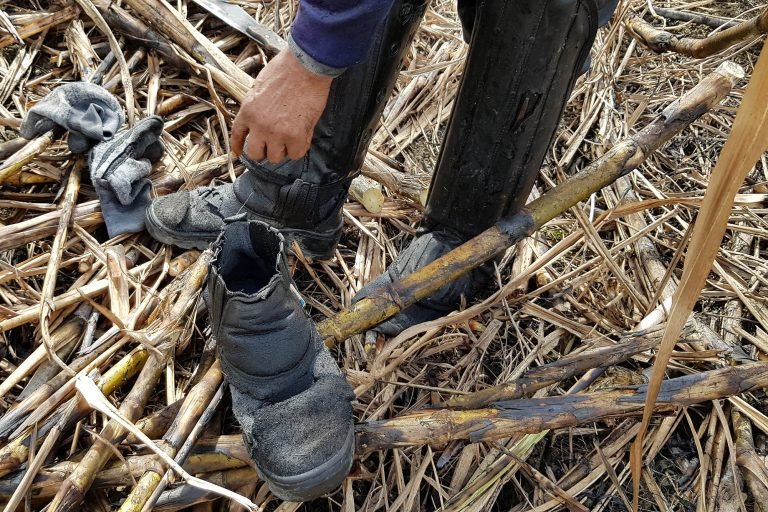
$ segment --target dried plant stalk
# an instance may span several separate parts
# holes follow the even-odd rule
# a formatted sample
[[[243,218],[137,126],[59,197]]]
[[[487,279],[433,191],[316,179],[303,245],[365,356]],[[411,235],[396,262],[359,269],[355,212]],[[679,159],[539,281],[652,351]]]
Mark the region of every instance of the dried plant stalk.
[[[596,421],[610,417],[642,413],[647,396],[646,386],[628,386],[619,389],[583,394],[516,400],[496,403],[494,408],[462,411],[441,410],[413,413],[393,419],[369,422],[359,425],[357,429],[357,444],[360,454],[390,448],[419,445],[442,445],[455,439],[466,439],[471,442],[490,441],[524,433],[535,433],[550,429],[571,427]],[[751,363],[740,366],[705,372],[664,381],[654,411],[666,411],[741,393],[768,385],[768,363]]]
[[[630,18],[626,23],[629,30],[643,45],[658,53],[671,51],[696,58],[706,58],[722,51],[736,44],[765,35],[768,31],[768,9],[765,9],[760,15],[703,39],[688,37],[679,37],[669,32],[658,29],[638,17]]]
[[[220,364],[216,361],[206,373],[205,377],[196,385],[192,388],[185,398],[178,415],[170,429],[159,444],[164,451],[172,458],[177,452],[189,435],[223,380]],[[160,482],[167,467],[163,467],[160,471],[150,470],[145,473],[120,507],[120,512],[140,512]]]
[[[768,103],[765,99],[765,93],[768,89],[768,44],[764,44],[762,52],[746,90],[743,101],[735,119],[733,129],[726,142],[716,166],[693,230],[681,279],[676,291],[659,352],[653,366],[653,371],[649,385],[648,397],[639,433],[631,452],[631,461],[634,486],[633,506],[635,511],[639,505],[639,490],[641,474],[643,437],[651,418],[656,395],[659,391],[676,340],[698,299],[719,248],[720,242],[726,230],[728,219],[737,190],[747,174],[768,146]]]
[[[743,74],[742,67],[727,61],[677,101],[668,107],[661,118],[613,148],[601,158],[579,173],[526,206],[524,210],[500,222],[439,259],[387,287],[384,292],[373,294],[319,324],[319,329],[329,345],[381,323],[412,304],[429,296],[454,279],[496,257],[509,247],[592,194],[635,169],[650,155],[696,119],[720,103]]]
[[[148,356],[148,352],[144,349],[138,349],[131,352],[109,368],[109,369],[102,377],[100,384],[102,391],[106,394],[111,394],[119,387],[136,375],[142,367]],[[27,432],[0,448],[0,477],[4,476],[17,469],[26,461],[29,452],[30,432]],[[75,423],[90,413],[91,409],[84,404],[78,403],[77,413],[71,417],[71,423],[61,428],[66,431],[72,428]],[[55,424],[50,421],[39,429],[38,435],[43,434]],[[46,386],[49,394],[52,386]]]

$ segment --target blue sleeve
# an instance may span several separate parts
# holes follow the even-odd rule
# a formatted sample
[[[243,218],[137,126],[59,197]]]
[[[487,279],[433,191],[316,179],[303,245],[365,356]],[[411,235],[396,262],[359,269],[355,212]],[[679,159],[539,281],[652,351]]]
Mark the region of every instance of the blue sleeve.
[[[386,18],[394,0],[300,0],[298,12],[294,21],[289,39],[289,44],[293,52],[310,70],[321,74],[333,76],[340,74],[346,68],[362,60],[370,47],[377,27]]]

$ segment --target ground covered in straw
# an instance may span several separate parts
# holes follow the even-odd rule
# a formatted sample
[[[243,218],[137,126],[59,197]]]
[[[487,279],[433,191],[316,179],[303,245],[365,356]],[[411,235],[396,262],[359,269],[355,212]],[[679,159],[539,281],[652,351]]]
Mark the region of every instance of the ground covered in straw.
[[[98,440],[107,419],[75,400],[69,376],[46,357],[45,344],[57,346],[59,357],[78,371],[90,364],[109,377],[112,402],[119,406],[137,385],[127,357],[160,365],[132,419],[176,417],[179,402],[199,383],[212,385],[196,392],[180,423],[204,414],[208,421],[202,429],[166,422],[146,430],[175,456],[186,439],[199,439],[193,472],[233,488],[270,510],[625,510],[632,498],[628,448],[639,423],[636,415],[532,433],[509,432],[500,439],[472,444],[461,434],[437,445],[402,447],[362,454],[340,492],[309,504],[280,503],[245,465],[226,394],[210,371],[213,355],[195,262],[200,255],[163,246],[144,234],[107,239],[82,159],[68,153],[65,141],[55,141],[0,188],[0,378],[4,379],[0,441],[0,504],[22,487],[27,510],[43,510],[88,448]],[[626,342],[631,332],[658,341],[664,322],[657,306],[672,295],[683,265],[682,250],[743,93],[744,79],[722,103],[649,158],[642,167],[546,225],[538,234],[519,243],[497,262],[495,286],[460,320],[449,317],[389,341],[369,334],[350,337],[333,351],[357,393],[356,418],[361,424],[406,415],[482,389],[523,377],[530,369],[587,351]],[[381,272],[414,235],[421,217],[420,193],[427,187],[467,54],[451,0],[435,0],[428,11],[374,139],[365,169],[384,168],[404,182],[400,190],[386,188],[382,210],[373,214],[354,198],[345,205],[345,232],[334,260],[322,264],[293,259],[296,281],[318,321],[348,306],[354,293]],[[598,34],[591,71],[578,82],[533,194],[550,189],[656,118],[670,104],[725,61],[737,62],[750,74],[763,41],[752,39],[705,59],[649,52],[630,35],[624,23],[633,14],[677,34],[705,37],[716,28],[666,19],[651,9],[661,7],[700,13],[722,22],[754,18],[766,5],[760,1],[705,2],[622,0],[615,20]],[[656,415],[646,439],[640,510],[758,510],[764,505],[768,425],[764,391],[754,391]],[[716,263],[668,369],[670,379],[768,358],[767,236],[768,166],[765,155],[740,189]],[[228,128],[238,104],[206,74],[174,67],[114,29],[131,73],[136,118],[157,112],[166,118],[164,141],[167,153],[152,175],[157,194],[233,178],[243,167],[227,160]],[[63,81],[77,80],[97,69],[110,51],[108,39],[75,4],[0,0],[0,143],[4,159],[20,149],[16,129],[27,108]],[[131,437],[110,443],[111,481],[103,472],[81,506],[86,510],[117,510],[151,465],[141,442]],[[600,371],[584,371],[536,390],[535,397],[621,389],[646,382],[654,351],[650,349]],[[256,46],[186,0],[172,4],[225,53],[254,74],[264,60]],[[296,1],[239,2],[261,22],[285,35]],[[174,502],[166,492],[156,510],[235,510],[226,499]],[[118,63],[107,65],[103,84],[125,99]],[[48,23],[44,32],[19,32],[26,44],[16,44],[7,24],[19,28]],[[21,480],[31,459],[37,479],[31,483]],[[71,212],[72,223],[62,232],[58,219]],[[608,215],[619,206],[635,205],[621,215]],[[12,416],[23,405],[30,416]],[[52,447],[43,444],[56,432]]]

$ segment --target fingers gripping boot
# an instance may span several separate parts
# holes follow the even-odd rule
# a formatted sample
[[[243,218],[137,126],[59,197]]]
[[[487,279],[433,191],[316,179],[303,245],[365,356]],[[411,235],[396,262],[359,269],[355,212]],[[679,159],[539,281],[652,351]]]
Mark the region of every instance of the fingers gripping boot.
[[[338,487],[351,467],[354,444],[354,429],[351,402],[354,395],[326,348],[314,324],[305,311],[287,268],[283,238],[278,231],[259,221],[234,220],[227,223],[214,248],[214,257],[208,281],[208,300],[213,333],[219,347],[222,367],[230,383],[234,414],[242,426],[244,439],[260,475],[268,484],[274,494],[286,500],[303,501],[316,498]]]
[[[279,229],[289,241],[297,241],[306,257],[319,260],[331,258],[342,233],[343,223],[341,211],[352,178],[357,174],[386,102],[393,90],[402,61],[410,46],[410,42],[426,9],[427,0],[393,0],[390,13],[371,38],[373,42],[365,59],[347,70],[333,82],[326,108],[314,131],[310,150],[304,157],[275,164],[242,158],[247,170],[231,185],[220,187],[202,196],[196,192],[181,192],[155,201],[147,211],[146,225],[151,234],[160,241],[186,248],[204,247],[218,235],[214,230],[223,228],[223,219],[238,212],[244,212],[251,218],[263,221]],[[217,202],[225,205],[217,210]]]

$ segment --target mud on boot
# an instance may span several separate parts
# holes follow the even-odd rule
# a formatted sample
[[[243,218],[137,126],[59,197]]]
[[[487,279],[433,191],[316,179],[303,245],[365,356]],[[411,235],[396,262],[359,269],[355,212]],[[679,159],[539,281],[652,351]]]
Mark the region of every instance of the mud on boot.
[[[209,277],[207,298],[213,333],[220,351],[221,364],[230,384],[234,415],[241,425],[245,442],[259,474],[276,496],[291,501],[311,500],[333,491],[340,485],[351,467],[354,452],[353,393],[324,344],[313,322],[303,308],[303,303],[288,272],[284,249],[284,239],[277,230],[260,221],[241,219],[228,221],[214,246],[214,256]]]

